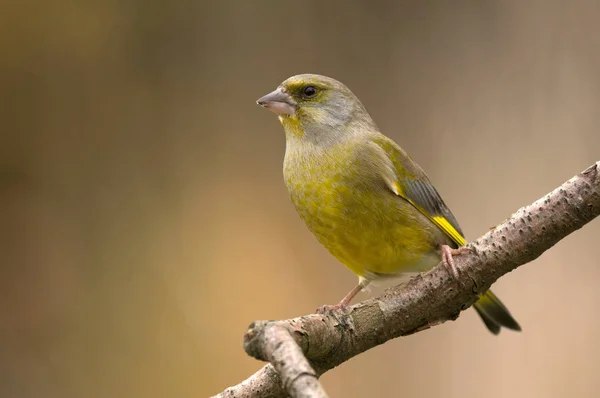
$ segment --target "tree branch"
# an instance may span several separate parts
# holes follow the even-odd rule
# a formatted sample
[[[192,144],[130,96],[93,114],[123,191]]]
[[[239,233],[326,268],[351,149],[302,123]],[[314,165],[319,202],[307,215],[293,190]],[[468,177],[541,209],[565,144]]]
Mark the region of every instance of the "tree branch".
[[[443,322],[456,319],[461,311],[471,306],[482,292],[486,291],[498,278],[522,265],[535,259],[566,236],[582,227],[600,214],[600,161],[529,206],[522,208],[501,224],[467,246],[474,251],[455,257],[460,280],[455,280],[442,265],[414,278],[405,285],[392,288],[379,297],[356,304],[343,311],[337,311],[324,315],[313,314],[287,320],[254,322],[244,336],[244,348],[248,354],[258,359],[271,362],[242,383],[227,389],[216,397],[231,398],[306,396],[325,396],[316,378],[354,356],[396,337],[412,334]],[[287,356],[276,353],[276,346],[285,343],[294,354]],[[315,390],[309,390],[294,381],[303,379]],[[299,347],[307,360],[298,359]],[[324,395],[298,395],[312,392]],[[292,348],[290,337],[296,342]]]
[[[245,337],[247,352],[252,352],[251,356],[264,358],[274,366],[281,380],[282,385],[293,397],[318,398],[327,398],[327,395],[318,381],[318,375],[312,368],[288,329],[280,326],[274,322],[265,322],[250,327]]]

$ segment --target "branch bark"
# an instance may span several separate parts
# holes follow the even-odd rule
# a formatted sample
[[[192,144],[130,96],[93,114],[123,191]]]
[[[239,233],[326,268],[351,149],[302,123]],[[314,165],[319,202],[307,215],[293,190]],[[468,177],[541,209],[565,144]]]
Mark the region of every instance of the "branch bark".
[[[473,251],[454,258],[460,276],[457,282],[442,265],[414,278],[406,284],[391,289],[381,296],[354,305],[343,311],[335,311],[325,315],[312,314],[293,319],[277,321],[258,321],[251,324],[244,337],[244,348],[248,354],[260,360],[271,362],[242,383],[227,389],[215,397],[230,398],[305,396],[315,397],[326,396],[316,379],[322,374],[354,356],[394,338],[411,334],[458,317],[461,311],[471,306],[478,299],[478,294],[488,290],[497,279],[520,266],[535,259],[566,236],[582,227],[600,214],[600,161],[532,204],[522,208],[498,226],[468,245]],[[278,355],[276,347],[291,347],[292,355]]]
[[[273,365],[281,380],[282,387],[294,397],[303,398],[327,398],[327,395],[318,381],[318,375],[309,363],[303,352],[296,342],[288,329],[272,321],[265,324],[251,326],[245,336],[247,352],[252,352],[254,357],[264,358]]]

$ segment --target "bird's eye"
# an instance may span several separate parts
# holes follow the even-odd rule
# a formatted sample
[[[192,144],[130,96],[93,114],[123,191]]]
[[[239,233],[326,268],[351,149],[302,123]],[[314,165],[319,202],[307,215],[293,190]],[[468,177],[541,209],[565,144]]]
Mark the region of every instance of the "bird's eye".
[[[317,90],[316,89],[314,86],[308,86],[303,89],[303,95],[308,98],[312,97],[315,95],[316,95]]]

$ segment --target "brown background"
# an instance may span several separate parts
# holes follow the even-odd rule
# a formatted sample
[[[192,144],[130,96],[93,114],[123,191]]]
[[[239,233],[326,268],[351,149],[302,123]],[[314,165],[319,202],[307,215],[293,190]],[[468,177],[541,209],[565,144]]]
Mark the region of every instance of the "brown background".
[[[290,205],[281,177],[284,137],[277,119],[253,102],[290,75],[306,72],[324,73],[347,83],[362,100],[383,131],[404,146],[426,170],[472,239],[600,158],[600,5],[591,1],[415,1],[411,2],[237,1],[10,1],[1,3],[0,26],[0,397],[203,397],[243,380],[263,364],[247,357],[240,346],[243,332],[251,320],[295,317],[342,298],[356,280],[315,242]],[[600,388],[599,264],[597,250],[600,221],[596,221],[558,244],[536,261],[501,279],[494,287],[524,327],[524,332],[490,336],[472,310],[458,320],[410,337],[392,341],[349,361],[322,378],[331,397],[593,397]]]

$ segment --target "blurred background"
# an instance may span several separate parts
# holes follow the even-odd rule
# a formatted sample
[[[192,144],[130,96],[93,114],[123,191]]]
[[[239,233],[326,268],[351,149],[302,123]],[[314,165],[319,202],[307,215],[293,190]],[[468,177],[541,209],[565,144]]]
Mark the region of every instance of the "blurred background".
[[[258,107],[254,101],[291,75],[308,72],[330,75],[347,84],[365,104],[383,132],[401,144],[429,174],[471,239],[600,159],[600,4],[592,1],[405,1],[401,2],[309,1],[296,2],[246,1],[7,1],[0,8],[0,397],[206,397],[243,380],[263,365],[243,352],[242,335],[252,320],[289,318],[308,313],[323,304],[336,302],[354,286],[355,277],[326,252],[307,231],[290,203],[281,177],[285,135],[274,115]],[[332,397],[534,397],[597,396],[600,346],[598,240],[600,221],[596,220],[533,262],[502,278],[494,287],[523,327],[523,333],[490,334],[471,309],[457,320],[409,337],[393,340],[353,359],[323,376],[323,383]]]

